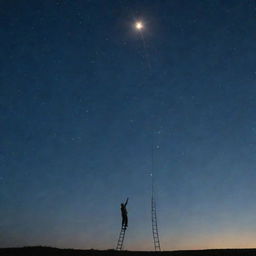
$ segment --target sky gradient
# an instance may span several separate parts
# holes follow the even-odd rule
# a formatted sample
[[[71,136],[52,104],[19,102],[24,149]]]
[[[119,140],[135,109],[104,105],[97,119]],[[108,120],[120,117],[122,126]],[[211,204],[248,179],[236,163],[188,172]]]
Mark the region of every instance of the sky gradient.
[[[0,247],[36,245],[46,245],[64,248],[101,249],[115,248],[121,225],[120,203],[129,197],[128,211],[129,225],[124,248],[131,250],[153,250],[150,209],[151,183],[151,150],[152,140],[155,148],[155,166],[158,218],[161,246],[163,250],[183,249],[256,247],[256,115],[256,2],[247,0],[207,0],[203,1],[195,0],[94,0],[89,1],[47,0],[8,0],[0,2],[0,218]],[[141,19],[145,25],[143,32],[145,44],[133,26],[135,19]]]

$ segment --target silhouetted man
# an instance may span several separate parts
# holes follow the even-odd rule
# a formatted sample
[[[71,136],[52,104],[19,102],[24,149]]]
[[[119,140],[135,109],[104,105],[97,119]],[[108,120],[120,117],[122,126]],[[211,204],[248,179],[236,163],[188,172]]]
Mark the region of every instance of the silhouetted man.
[[[125,203],[121,203],[121,207],[122,223],[122,227],[124,227],[126,229],[128,226],[128,219],[126,206],[128,202],[128,197]]]

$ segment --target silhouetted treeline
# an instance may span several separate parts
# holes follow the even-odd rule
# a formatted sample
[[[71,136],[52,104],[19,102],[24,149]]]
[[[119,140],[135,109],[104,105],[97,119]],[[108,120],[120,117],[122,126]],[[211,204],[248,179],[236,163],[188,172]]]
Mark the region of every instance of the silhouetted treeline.
[[[64,256],[133,256],[137,255],[140,256],[149,256],[153,255],[166,256],[256,256],[256,249],[234,249],[200,250],[173,251],[156,252],[144,251],[130,251],[100,250],[88,250],[62,249],[47,247],[42,247],[34,247],[12,248],[0,248],[0,255],[3,256]]]

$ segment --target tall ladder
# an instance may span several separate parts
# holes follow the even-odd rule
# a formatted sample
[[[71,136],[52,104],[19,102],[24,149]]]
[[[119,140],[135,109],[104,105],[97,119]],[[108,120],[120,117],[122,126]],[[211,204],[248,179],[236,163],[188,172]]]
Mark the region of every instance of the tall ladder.
[[[154,171],[154,147],[152,142],[152,171],[151,175],[152,179],[152,189],[151,206],[151,211],[152,229],[153,239],[155,251],[161,251],[159,235],[158,230],[157,219],[156,204],[154,188],[154,175],[153,177]]]
[[[116,250],[122,250],[124,240],[126,228],[125,226],[122,226],[121,229],[119,236],[118,242],[116,248]]]
[[[159,235],[158,230],[157,220],[156,209],[156,203],[155,201],[153,192],[152,191],[151,207],[152,223],[152,229],[154,245],[155,251],[161,251]]]

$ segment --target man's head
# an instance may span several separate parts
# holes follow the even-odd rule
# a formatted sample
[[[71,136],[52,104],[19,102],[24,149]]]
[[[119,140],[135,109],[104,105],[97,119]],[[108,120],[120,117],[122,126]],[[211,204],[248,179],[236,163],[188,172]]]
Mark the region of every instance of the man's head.
[[[124,205],[125,204],[121,203],[121,207],[124,207]]]

